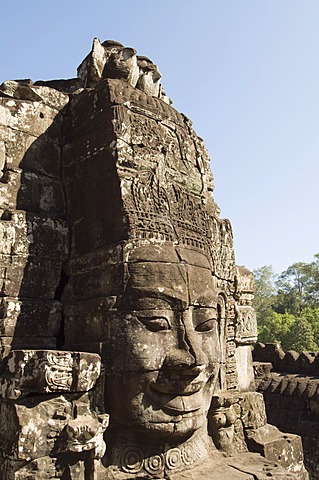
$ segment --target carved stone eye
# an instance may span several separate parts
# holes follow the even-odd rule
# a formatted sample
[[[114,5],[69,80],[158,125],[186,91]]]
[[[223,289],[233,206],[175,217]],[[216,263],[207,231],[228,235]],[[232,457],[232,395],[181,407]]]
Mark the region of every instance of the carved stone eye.
[[[195,331],[200,332],[208,332],[214,330],[216,327],[216,322],[217,322],[215,309],[211,308],[200,307],[198,308],[194,308],[192,315],[193,322]]]
[[[137,317],[139,321],[145,325],[149,330],[156,332],[158,331],[169,330],[171,329],[168,319],[162,316],[155,315],[150,316],[143,312],[143,314],[137,313],[136,314]]]
[[[199,324],[195,327],[195,330],[198,332],[206,332],[211,331],[215,329],[216,321],[216,319],[209,319]]]

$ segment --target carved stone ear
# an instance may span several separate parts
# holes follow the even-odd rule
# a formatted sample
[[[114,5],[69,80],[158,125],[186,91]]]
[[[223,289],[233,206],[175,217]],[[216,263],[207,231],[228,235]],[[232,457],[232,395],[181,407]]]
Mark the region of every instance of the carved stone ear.
[[[134,48],[126,47],[122,49],[122,56],[124,60],[127,60],[134,56],[137,52]]]

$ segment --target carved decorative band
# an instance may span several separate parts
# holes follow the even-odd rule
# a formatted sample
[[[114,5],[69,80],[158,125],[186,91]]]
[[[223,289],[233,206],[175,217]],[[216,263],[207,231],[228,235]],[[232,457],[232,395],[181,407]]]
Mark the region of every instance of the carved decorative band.
[[[153,475],[163,475],[166,470],[172,471],[191,466],[196,462],[207,457],[207,450],[206,445],[199,441],[194,440],[181,446],[170,449],[163,453],[154,453],[144,452],[139,446],[129,446],[124,448],[120,454],[120,463],[122,471],[132,474],[137,474],[143,472]],[[114,452],[116,456],[118,452]]]
[[[64,390],[68,391],[72,385],[73,375],[72,377],[73,369],[73,361],[72,354],[68,352],[52,352],[47,354],[47,359],[48,363],[45,366],[45,378],[48,385],[52,391],[57,390]]]

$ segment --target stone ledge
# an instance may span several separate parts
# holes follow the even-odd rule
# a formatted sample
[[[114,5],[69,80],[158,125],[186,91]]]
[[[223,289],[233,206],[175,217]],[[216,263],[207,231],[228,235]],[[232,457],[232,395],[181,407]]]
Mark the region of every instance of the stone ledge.
[[[99,355],[92,353],[68,351],[50,350],[12,350],[8,357],[4,373],[0,379],[0,395],[6,399],[16,399],[27,395],[31,393],[53,393],[86,392],[93,388],[100,374],[101,364]]]

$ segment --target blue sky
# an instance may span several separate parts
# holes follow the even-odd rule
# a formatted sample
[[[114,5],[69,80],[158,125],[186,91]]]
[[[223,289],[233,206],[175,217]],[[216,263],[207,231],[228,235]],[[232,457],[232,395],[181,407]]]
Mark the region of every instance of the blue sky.
[[[138,54],[149,56],[159,67],[163,75],[162,82],[167,94],[174,100],[173,106],[187,115],[193,122],[195,130],[204,139],[210,155],[215,181],[215,197],[221,209],[221,215],[232,220],[237,263],[253,269],[269,263],[279,273],[296,261],[311,261],[319,249],[319,10],[319,0],[139,0],[53,0],[2,0],[0,24],[1,57],[0,80],[21,78],[44,79],[72,77],[76,75],[76,67],[90,50],[93,38],[114,39],[137,49]]]

